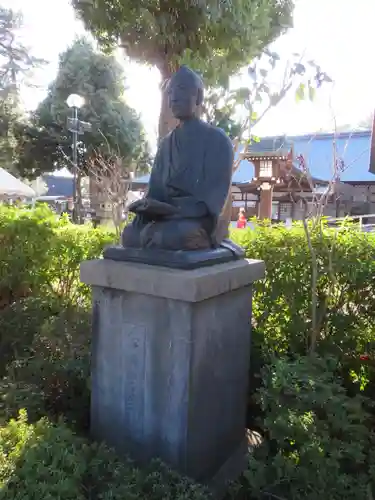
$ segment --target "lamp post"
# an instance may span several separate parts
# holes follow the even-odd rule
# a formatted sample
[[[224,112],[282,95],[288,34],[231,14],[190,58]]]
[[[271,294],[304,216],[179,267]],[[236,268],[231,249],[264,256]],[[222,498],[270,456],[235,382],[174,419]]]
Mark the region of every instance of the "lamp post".
[[[80,221],[80,205],[79,207],[77,201],[79,201],[79,206],[82,201],[77,199],[77,182],[78,172],[77,149],[78,135],[80,131],[80,123],[78,119],[78,109],[84,105],[84,99],[77,94],[70,94],[66,102],[69,107],[72,111],[72,115],[70,119],[68,117],[68,128],[72,133],[73,138],[72,149],[73,177],[73,222]]]

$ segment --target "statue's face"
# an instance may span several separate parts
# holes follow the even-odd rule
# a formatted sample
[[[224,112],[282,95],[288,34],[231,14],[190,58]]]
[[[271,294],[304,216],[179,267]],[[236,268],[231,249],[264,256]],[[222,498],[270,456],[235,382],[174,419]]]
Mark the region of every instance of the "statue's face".
[[[169,105],[175,118],[182,120],[188,119],[194,116],[196,111],[198,98],[198,89],[190,79],[179,78],[172,79],[168,90],[169,100]]]

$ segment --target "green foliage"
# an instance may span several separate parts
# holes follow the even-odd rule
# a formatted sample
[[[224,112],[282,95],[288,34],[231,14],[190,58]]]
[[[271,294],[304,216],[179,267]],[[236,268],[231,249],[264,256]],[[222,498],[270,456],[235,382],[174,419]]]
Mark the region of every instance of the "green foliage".
[[[236,73],[247,64],[292,24],[291,14],[294,6],[292,0],[237,0],[229,2],[187,0],[183,2],[170,0],[164,2],[129,0],[98,0],[94,2],[88,2],[84,0],[71,0],[74,7],[83,20],[86,27],[105,48],[112,49],[120,43],[130,57],[138,61],[156,66],[160,70],[164,83],[180,64],[186,64],[203,74],[206,83],[214,87],[219,86],[228,88],[230,76]],[[163,99],[159,123],[159,133],[162,137],[168,133],[171,125],[170,112]]]
[[[79,282],[79,264],[84,260],[96,258],[101,254],[103,247],[113,241],[114,235],[108,231],[104,231],[100,229],[93,230],[90,226],[77,227],[64,218],[59,218],[44,205],[33,210],[0,206],[0,298],[5,305],[22,296],[40,294],[51,292],[59,297],[72,303],[82,303],[89,298],[89,290]]]
[[[50,304],[49,315],[36,312],[34,306],[37,301],[28,299],[22,306],[23,313],[34,318],[33,327],[28,329],[27,348],[19,349],[16,355],[6,368],[6,372],[0,384],[0,393],[1,401],[0,414],[3,421],[16,416],[21,408],[26,408],[30,419],[34,422],[46,415],[56,421],[63,415],[70,424],[81,431],[87,431],[89,424],[89,403],[90,393],[89,388],[90,372],[89,368],[91,331],[90,313],[86,310],[59,303]],[[24,338],[25,330],[18,332],[13,330],[14,338],[13,342],[20,344]]]
[[[91,299],[91,292],[90,288],[80,282],[79,273],[79,267],[81,262],[98,258],[101,254],[104,247],[114,242],[115,235],[111,232],[100,228],[94,229],[90,225],[84,226],[78,226],[67,223],[55,229],[51,258],[46,273],[46,284],[60,297],[62,297],[71,304],[82,306],[89,306]]]
[[[78,499],[108,499],[205,500],[210,497],[203,488],[171,471],[164,465],[155,461],[141,470],[124,457],[120,460],[112,451],[76,436],[60,418],[82,434],[87,434],[89,425],[91,317],[87,289],[80,287],[78,272],[80,261],[99,256],[105,244],[110,242],[113,236],[110,232],[72,225],[64,219],[58,219],[45,208],[25,210],[1,207],[0,235],[8,245],[8,257],[3,246],[4,258],[2,276],[6,285],[13,288],[22,283],[29,284],[29,297],[23,298],[14,296],[0,312],[0,354],[1,358],[0,405],[0,499],[15,500],[47,498],[63,500]],[[23,408],[27,409],[31,424],[27,422],[26,414]],[[39,418],[48,416],[55,424]],[[8,420],[17,416],[21,410],[18,420]]]
[[[77,0],[72,0],[73,5],[83,19],[86,26],[103,45],[111,48],[117,45],[119,39],[130,57],[157,66],[164,76],[177,64],[186,63],[203,72],[211,83],[221,83],[246,64],[291,24],[291,12],[294,6],[290,0],[273,0],[222,2],[208,0],[198,3],[194,1],[178,2],[170,1],[162,3],[151,1],[141,3],[133,0],[123,0],[116,2],[112,0],[99,0],[94,3]]]
[[[306,356],[311,319],[311,257],[302,226],[297,224],[290,229],[258,224],[254,230],[234,231],[232,237],[245,247],[248,258],[260,258],[266,261],[266,279],[254,285],[252,350],[249,402],[249,425],[254,426],[254,416],[260,417],[256,425],[264,440],[251,457],[247,473],[231,490],[235,499],[317,500],[321,498],[370,500],[374,494],[375,460],[373,432],[375,387],[374,319],[373,262],[367,257],[374,254],[375,236],[346,227],[336,230],[323,226],[323,232],[312,232],[312,244],[318,258],[318,286],[319,332],[315,355]],[[98,257],[104,246],[115,236],[107,231],[72,225],[65,219],[58,219],[45,208],[26,210],[1,207],[0,212],[0,236],[4,242],[0,251],[1,285],[12,292],[0,312],[0,357],[2,361],[0,395],[0,499],[48,498],[165,499],[198,500],[208,498],[207,493],[156,462],[142,471],[128,461],[121,461],[110,451],[74,435],[71,428],[85,436],[89,427],[90,369],[90,292],[79,281],[78,268],[82,260]],[[17,421],[9,421],[24,408],[28,410],[29,424],[23,412]]]
[[[18,13],[12,10],[0,6],[0,166],[17,174],[17,171],[14,165],[17,159],[17,131],[22,122],[22,115],[19,104],[19,87],[20,83],[28,85],[28,78],[32,75],[33,70],[44,63],[41,59],[37,59],[31,54],[29,49],[23,45],[19,35],[19,29],[22,25],[22,16]]]
[[[0,94],[2,98],[6,97],[9,91],[13,89],[18,84],[22,82],[25,83],[25,79],[32,74],[32,70],[45,62],[41,59],[36,58],[30,54],[29,48],[24,46],[19,35],[19,30],[23,23],[22,16],[20,13],[0,6]]]
[[[42,325],[52,316],[52,317],[61,310],[61,302],[58,298],[48,295],[43,297],[13,298],[13,302],[3,308],[0,312],[0,357],[2,361],[0,369],[0,375],[3,376],[7,369],[7,365],[15,359],[25,358],[29,355],[31,346],[34,340],[35,336],[39,334]]]
[[[350,228],[337,231],[324,227],[322,232],[312,234],[312,244],[318,256],[317,302],[319,331],[317,346],[317,353],[349,357],[358,356],[374,349],[375,333],[374,325],[375,297],[371,277],[375,272],[375,262],[367,257],[375,253],[375,238],[373,234],[361,232]],[[244,246],[248,257],[264,260],[266,265],[266,279],[255,283],[254,289],[253,316],[255,327],[262,333],[267,351],[271,352],[304,354],[309,344],[309,334],[311,323],[312,287],[311,289],[312,267],[311,255],[302,225],[296,223],[291,230],[282,226],[272,227],[258,223],[255,230],[234,231],[233,238]]]
[[[249,468],[245,475],[245,480],[254,498],[282,498],[294,500],[327,498],[341,500],[348,499],[368,500],[371,483],[375,479],[370,477],[368,464],[369,452],[374,443],[372,434],[368,429],[369,416],[366,412],[363,399],[359,396],[351,398],[346,394],[338,375],[337,361],[330,359],[323,360],[309,357],[297,357],[293,362],[284,358],[275,359],[262,371],[263,385],[259,392],[259,397],[264,416],[262,425],[266,432],[266,439],[255,451],[250,460]]]
[[[12,420],[5,426],[0,429],[0,499],[9,500],[39,499],[74,500],[103,499],[122,500],[126,499],[139,500],[150,498],[157,500],[205,500],[209,497],[204,490],[174,473],[158,462],[152,462],[147,469],[141,470],[128,460],[119,460],[114,453],[103,446],[96,445],[78,437],[64,424],[53,425],[44,419],[34,424],[28,424],[26,411],[22,411],[17,420]]]
[[[373,316],[375,295],[372,288],[372,277],[375,271],[373,260],[367,257],[375,252],[375,237],[370,233],[363,233],[348,225],[332,230],[323,224],[322,231],[310,230],[311,244],[317,259],[317,271],[318,279],[316,288],[318,327],[316,354],[308,356],[311,328],[313,287],[312,282],[313,263],[305,232],[301,224],[297,223],[291,228],[258,222],[254,229],[233,231],[232,237],[246,248],[246,257],[265,260],[266,278],[254,284],[252,352],[252,367],[249,398],[249,424],[259,429],[264,439],[263,444],[254,452],[240,490],[251,491],[251,498],[275,498],[292,500],[325,498],[369,500],[374,493],[374,468],[373,439],[375,375],[374,355],[375,335]]]
[[[39,126],[37,118],[32,115],[29,122],[19,123],[16,128],[15,132],[17,140],[17,169],[23,177],[34,179],[51,170],[51,164],[60,167],[68,166],[64,162],[61,150],[69,152],[69,148],[73,139],[68,137],[68,130],[54,123],[50,128]]]
[[[223,87],[211,88],[206,92],[202,111],[202,118],[209,123],[224,130],[229,137],[233,140],[242,135],[242,123],[238,120],[236,120],[236,106],[237,102],[234,93],[230,92]]]
[[[67,127],[67,120],[72,112],[65,102],[70,94],[79,94],[84,98],[85,104],[79,111],[79,119],[91,124],[92,130],[79,137],[83,141],[79,148],[79,162],[81,167],[96,154],[109,157],[114,154],[123,159],[124,167],[143,158],[147,151],[147,146],[140,121],[134,110],[127,105],[124,99],[125,85],[125,76],[121,67],[114,58],[95,51],[92,45],[85,39],[77,39],[60,57],[59,70],[46,98],[39,106],[33,116],[31,122],[19,131],[20,139],[19,153],[20,159],[18,167],[24,176],[35,177],[51,169],[51,164],[71,168],[71,135]]]
[[[91,294],[89,288],[81,283],[79,277],[79,266],[82,261],[99,257],[105,245],[113,241],[114,235],[108,231],[70,224],[66,219],[59,219],[44,206],[34,210],[0,207],[0,235],[2,242],[0,253],[0,288],[2,301],[0,311],[0,340],[1,372],[0,393],[2,401],[0,412],[3,419],[15,415],[19,409],[26,407],[33,421],[47,414],[56,419],[63,414],[80,429],[88,428],[90,320],[89,310]]]
[[[6,89],[7,96],[0,100],[0,166],[15,175],[16,171],[14,164],[17,158],[17,139],[16,130],[21,118],[19,108],[17,92],[13,89]]]
[[[27,294],[40,287],[45,282],[44,271],[48,266],[53,236],[53,228],[58,226],[58,222],[53,217],[52,213],[40,208],[34,211],[22,210],[10,207],[0,206],[0,238],[1,242],[0,249],[0,301],[5,305],[14,298]]]

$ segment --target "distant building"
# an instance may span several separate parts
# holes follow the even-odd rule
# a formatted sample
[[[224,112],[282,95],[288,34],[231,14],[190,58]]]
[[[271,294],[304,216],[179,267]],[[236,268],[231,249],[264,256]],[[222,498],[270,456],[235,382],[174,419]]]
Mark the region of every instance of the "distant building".
[[[373,174],[375,174],[375,113],[374,111],[373,120],[371,134],[371,146],[370,157],[369,172]]]
[[[253,216],[278,220],[297,220],[302,218],[306,204],[302,198],[309,204],[320,194],[324,193],[333,177],[334,163],[340,171],[340,181],[335,183],[325,209],[325,215],[335,217],[351,214],[356,215],[375,213],[375,127],[374,123],[372,162],[370,166],[371,134],[370,130],[334,134],[330,133],[295,136],[279,136],[265,137],[250,145],[246,152],[241,152],[242,160],[232,179],[232,193],[233,201],[232,220],[236,220],[240,206],[244,207],[248,217]],[[133,180],[133,189],[143,191],[147,188],[150,175],[145,175]],[[304,174],[305,168],[311,176],[310,183]]]
[[[43,175],[42,177],[48,188],[44,196],[63,196],[67,198],[73,198],[73,177],[71,176],[67,177],[63,176],[56,176],[52,175]]]
[[[261,138],[260,142],[251,144],[246,152],[242,154],[243,160],[233,178],[233,188],[234,212],[244,205],[249,216],[254,215],[264,218],[283,220],[291,219],[295,220],[302,219],[305,205],[301,198],[311,205],[320,193],[324,193],[334,176],[334,163],[339,171],[339,180],[334,185],[325,208],[325,215],[339,217],[348,214],[363,214],[375,212],[375,176],[368,171],[371,131],[356,132],[336,134],[316,134],[287,137],[273,137]],[[311,176],[308,182],[306,171]]]

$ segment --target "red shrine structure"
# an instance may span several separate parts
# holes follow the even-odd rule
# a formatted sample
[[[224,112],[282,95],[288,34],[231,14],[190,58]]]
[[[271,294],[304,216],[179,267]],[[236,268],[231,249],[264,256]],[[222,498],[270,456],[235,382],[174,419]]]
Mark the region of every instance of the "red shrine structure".
[[[246,160],[252,163],[254,167],[254,177],[246,183],[233,183],[232,191],[234,210],[239,201],[244,203],[247,216],[255,216],[261,219],[294,220],[299,218],[298,210],[303,210],[304,206],[297,201],[302,197],[311,199],[314,191],[327,189],[328,182],[305,175],[307,171],[302,154],[295,158],[293,143],[285,139],[286,138],[264,138],[260,142],[251,144],[241,156],[242,160]]]

